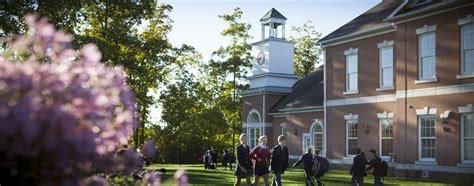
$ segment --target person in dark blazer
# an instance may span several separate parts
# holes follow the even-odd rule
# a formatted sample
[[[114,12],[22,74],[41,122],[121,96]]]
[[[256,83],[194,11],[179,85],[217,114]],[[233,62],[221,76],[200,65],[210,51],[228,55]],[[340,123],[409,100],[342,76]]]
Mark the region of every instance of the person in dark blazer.
[[[368,164],[369,164],[369,167],[367,167],[367,170],[375,169],[373,170],[374,182],[374,186],[381,186],[383,185],[381,181],[382,176],[384,176],[384,171],[381,158],[377,156],[376,151],[373,149],[372,149],[369,151],[372,158]]]
[[[368,174],[366,174],[366,166],[368,162],[367,161],[365,157],[365,154],[360,150],[362,149],[358,148],[356,150],[357,155],[354,157],[352,167],[351,165],[350,173],[352,176],[351,182],[353,186],[356,186],[356,181],[359,186],[363,186],[364,181],[364,177]]]
[[[313,158],[312,149],[310,148],[308,148],[306,153],[301,156],[299,160],[295,163],[293,165],[294,167],[298,166],[302,161],[303,163],[303,167],[304,169],[306,186],[314,186],[314,182],[313,182],[312,178],[314,174],[312,170]]]
[[[237,147],[237,162],[234,175],[238,178],[236,178],[235,186],[239,186],[242,178],[246,178],[246,182],[248,186],[252,185],[251,184],[250,176],[253,174],[252,169],[252,165],[249,153],[250,153],[250,148],[247,144],[247,137],[245,133],[240,134],[240,140],[241,144]]]
[[[288,157],[289,159],[288,149],[286,146],[286,137],[282,135],[278,136],[278,142],[279,144],[272,148],[271,158],[270,169],[273,173],[272,186],[281,186],[281,174],[284,174],[285,170],[288,168]]]

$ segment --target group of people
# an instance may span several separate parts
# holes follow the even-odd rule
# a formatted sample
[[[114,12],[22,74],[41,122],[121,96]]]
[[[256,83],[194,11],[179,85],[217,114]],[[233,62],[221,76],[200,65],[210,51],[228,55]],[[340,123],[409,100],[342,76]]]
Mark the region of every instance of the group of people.
[[[211,149],[206,151],[203,156],[202,159],[204,163],[204,168],[207,169],[215,169],[217,166],[218,157],[218,153],[211,147]],[[227,169],[227,165],[229,165],[230,169],[232,169],[232,165],[235,160],[235,157],[233,153],[232,149],[226,150],[228,149],[225,149],[221,157],[222,163],[222,169]]]
[[[360,148],[356,148],[356,154],[357,154],[354,158],[353,163],[350,170],[350,174],[352,175],[351,183],[355,186],[357,184],[360,186],[362,186],[364,182],[364,177],[367,176],[366,171],[373,169],[374,182],[374,186],[379,186],[383,185],[382,180],[381,182],[382,177],[386,176],[387,172],[388,166],[379,156],[377,156],[376,150],[372,149],[370,151],[370,160],[368,162],[364,152],[362,152]]]
[[[286,137],[282,135],[278,136],[278,144],[270,150],[270,149],[267,145],[267,137],[264,135],[260,137],[258,141],[258,145],[252,149],[247,145],[247,137],[245,133],[241,134],[239,139],[241,144],[237,148],[237,163],[234,175],[236,176],[236,180],[235,185],[240,185],[241,179],[245,178],[247,185],[258,185],[259,180],[262,176],[265,184],[265,185],[269,185],[269,178],[268,174],[272,171],[273,175],[272,181],[272,185],[281,185],[281,176],[285,171],[288,167],[288,157],[289,159],[288,149],[286,146]],[[250,179],[254,174],[255,169],[255,179],[253,184]],[[253,160],[255,164],[253,168]]]
[[[278,144],[270,149],[267,145],[267,137],[264,135],[259,138],[257,146],[252,149],[247,145],[247,135],[244,133],[240,135],[240,144],[237,148],[237,162],[234,174],[236,177],[235,185],[240,185],[242,179],[245,179],[247,185],[258,185],[260,178],[263,178],[265,185],[269,185],[269,174],[271,170],[273,175],[272,182],[272,186],[281,186],[281,175],[287,170],[288,166],[289,153],[286,144],[286,137],[282,135],[278,136]],[[357,185],[362,186],[366,175],[366,171],[373,169],[374,181],[375,186],[383,185],[381,178],[387,174],[388,165],[378,157],[374,149],[370,149],[370,160],[369,162],[362,151],[358,148],[357,152],[350,170],[352,177],[351,181],[352,185]],[[312,149],[308,148],[307,150],[293,166],[297,166],[303,163],[306,186],[315,186],[313,179],[317,181],[318,186],[322,186],[321,178],[329,168],[328,160],[323,157],[318,156],[320,150],[316,150],[313,155]],[[250,178],[255,175],[253,183]]]

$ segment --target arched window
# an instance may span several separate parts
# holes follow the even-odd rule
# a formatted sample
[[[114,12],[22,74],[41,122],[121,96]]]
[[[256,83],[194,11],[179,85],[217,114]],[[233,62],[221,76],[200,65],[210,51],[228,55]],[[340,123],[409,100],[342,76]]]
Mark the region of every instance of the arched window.
[[[312,132],[313,140],[313,146],[315,151],[317,150],[321,153],[319,154],[323,154],[323,142],[324,138],[323,134],[323,129],[321,124],[316,124],[313,128]]]
[[[258,145],[258,140],[261,135],[262,135],[263,129],[262,125],[260,124],[262,123],[260,117],[261,119],[260,115],[257,110],[253,109],[249,114],[247,120],[247,129],[248,145],[252,148]]]
[[[254,123],[260,123],[260,118],[259,114],[255,111],[252,112],[251,111],[248,117],[248,122],[249,124]]]

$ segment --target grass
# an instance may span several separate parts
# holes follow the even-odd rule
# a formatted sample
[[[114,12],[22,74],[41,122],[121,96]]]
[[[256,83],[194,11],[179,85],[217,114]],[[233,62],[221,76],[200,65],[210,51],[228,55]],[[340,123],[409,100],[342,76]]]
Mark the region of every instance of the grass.
[[[148,168],[155,169],[165,168],[167,172],[163,177],[163,181],[162,185],[176,185],[175,179],[173,177],[174,172],[178,169],[181,168],[185,169],[189,180],[190,185],[233,185],[235,178],[233,174],[233,170],[223,170],[219,167],[215,170],[205,170],[202,165],[198,164],[188,165],[190,164],[180,166],[175,164],[155,164],[148,167]],[[420,180],[413,180],[390,177],[386,177],[384,181],[385,185],[405,185],[436,186],[455,185],[454,183]],[[325,174],[322,180],[325,185],[350,185],[351,174],[350,176],[347,171],[336,170],[332,170]],[[282,177],[283,185],[305,185],[303,173],[303,169],[299,168],[290,168]],[[365,185],[373,185],[373,176],[369,175],[364,179]],[[262,178],[259,183],[263,183]],[[243,178],[242,183],[246,182]],[[271,181],[271,174],[270,176],[270,183]]]

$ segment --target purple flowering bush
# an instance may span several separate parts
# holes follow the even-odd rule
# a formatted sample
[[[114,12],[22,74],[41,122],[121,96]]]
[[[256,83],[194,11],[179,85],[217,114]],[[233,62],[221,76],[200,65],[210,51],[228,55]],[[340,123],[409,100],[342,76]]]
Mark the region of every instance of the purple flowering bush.
[[[143,162],[137,157],[135,152],[125,148],[130,138],[135,121],[135,105],[133,93],[126,85],[122,69],[118,67],[108,67],[100,62],[101,54],[95,45],[89,44],[77,51],[71,48],[71,38],[61,31],[57,31],[46,19],[40,19],[36,16],[27,16],[28,32],[12,39],[7,48],[0,57],[0,183],[13,184],[82,185],[88,180],[95,185],[107,181],[94,175],[107,174],[121,174],[126,175],[141,167]]]

